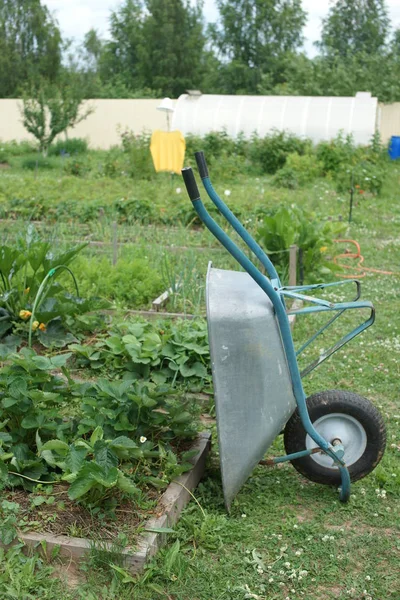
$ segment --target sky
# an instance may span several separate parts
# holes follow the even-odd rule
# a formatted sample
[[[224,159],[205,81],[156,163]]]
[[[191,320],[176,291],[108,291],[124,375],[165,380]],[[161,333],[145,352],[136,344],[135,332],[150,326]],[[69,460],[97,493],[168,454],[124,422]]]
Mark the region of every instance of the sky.
[[[80,41],[89,29],[96,28],[103,38],[107,38],[109,14],[111,10],[115,10],[124,0],[42,0],[56,17],[64,37]],[[329,8],[330,0],[303,0],[302,4],[308,15],[308,21],[304,31],[305,43],[305,49],[308,55],[312,56],[316,53],[313,42],[319,39],[321,20],[326,14]],[[387,0],[391,20],[394,27],[400,27],[400,0]],[[204,13],[206,21],[213,22],[217,20],[218,14],[214,0],[204,0]]]

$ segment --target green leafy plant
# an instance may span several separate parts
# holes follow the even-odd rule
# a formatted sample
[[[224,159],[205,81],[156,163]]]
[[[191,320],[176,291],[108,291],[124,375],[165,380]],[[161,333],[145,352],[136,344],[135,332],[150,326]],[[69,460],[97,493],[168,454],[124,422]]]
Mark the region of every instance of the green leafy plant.
[[[90,309],[89,302],[70,294],[66,287],[56,281],[62,266],[64,269],[87,244],[83,243],[64,251],[56,251],[52,241],[42,241],[36,233],[33,227],[29,224],[25,236],[21,235],[13,245],[0,245],[0,338],[9,333],[12,329],[22,332],[27,331],[29,321],[31,330],[43,333],[53,319],[62,319],[68,315],[80,314]],[[47,285],[43,288],[46,279]],[[34,320],[31,318],[34,311]]]
[[[322,165],[324,174],[335,174],[344,166],[348,168],[356,159],[357,149],[354,143],[353,137],[350,135],[345,136],[341,131],[335,138],[329,141],[320,142],[316,147],[316,153],[317,159]]]
[[[83,177],[91,171],[91,166],[90,162],[86,156],[81,156],[72,156],[64,158],[63,170],[66,175],[71,175],[77,177]]]
[[[44,477],[47,484],[61,479],[69,483],[69,495],[71,499],[82,499],[89,504],[97,504],[117,490],[123,494],[139,494],[137,482],[163,488],[172,478],[190,468],[185,452],[179,460],[171,445],[176,440],[193,437],[197,430],[189,400],[183,399],[167,386],[159,386],[150,382],[138,382],[130,378],[114,382],[104,378],[94,383],[73,383],[66,366],[71,353],[48,357],[38,355],[32,350],[25,348],[20,353],[10,355],[0,375],[0,483],[2,487],[12,484],[31,489]],[[133,465],[147,465],[143,472],[135,467],[136,479],[131,478]],[[63,376],[53,373],[60,370]]]
[[[72,156],[75,155],[85,154],[88,150],[88,143],[86,139],[80,138],[67,138],[63,140],[57,140],[57,142],[53,143],[49,150],[48,154],[51,156],[68,155]]]
[[[119,303],[130,308],[137,308],[145,306],[162,292],[162,281],[158,272],[149,265],[149,261],[145,258],[119,259],[113,266],[107,258],[93,258],[87,259],[79,256],[76,261],[76,269],[80,276],[80,283],[79,288],[82,295],[102,297]]]
[[[54,169],[59,166],[53,157],[45,157],[41,154],[37,153],[36,154],[28,155],[23,158],[21,162],[21,167],[26,170],[30,171],[43,170],[50,170]]]
[[[320,279],[321,275],[330,275],[334,269],[334,264],[327,259],[327,254],[334,238],[339,237],[343,232],[346,226],[340,222],[318,220],[317,215],[296,206],[289,207],[282,207],[272,216],[265,217],[262,225],[257,231],[257,237],[267,253],[271,254],[272,259],[284,275],[288,272],[289,256],[288,249],[295,243],[302,251],[304,275],[307,281],[312,282]]]
[[[290,189],[294,189],[312,182],[322,173],[322,164],[316,159],[315,154],[308,153],[300,156],[298,153],[292,153],[287,156],[285,165],[280,169],[276,173],[273,180],[274,185],[278,187],[285,187]]]
[[[150,379],[158,384],[169,383],[173,385],[185,383],[192,385],[203,386],[209,384],[211,380],[211,374],[209,368],[209,352],[207,338],[207,327],[203,320],[197,319],[189,323],[184,321],[176,323],[163,322],[162,326],[142,322],[122,323],[114,327],[109,336],[89,345],[72,344],[68,348],[75,354],[78,365],[97,369],[106,368],[108,372],[125,373],[131,378]]]
[[[155,172],[150,152],[150,136],[147,134],[138,135],[128,130],[124,130],[121,134],[122,147],[127,159],[127,172],[131,178],[151,179],[155,176]]]
[[[263,173],[271,174],[275,173],[284,166],[289,155],[295,153],[302,155],[311,151],[312,145],[310,140],[301,138],[286,132],[274,132],[262,138],[253,137],[250,149],[250,158],[259,165]]]
[[[17,536],[17,531],[16,527],[17,523],[17,515],[19,508],[18,503],[10,502],[6,500],[2,500],[0,503],[0,542],[6,546],[12,543]],[[0,478],[1,476],[1,463],[0,465]]]
[[[387,175],[387,169],[384,164],[379,162],[375,164],[368,161],[364,161],[351,168],[343,168],[337,175],[337,190],[341,193],[348,192],[352,185],[357,196],[361,196],[366,192],[376,195],[380,195]]]

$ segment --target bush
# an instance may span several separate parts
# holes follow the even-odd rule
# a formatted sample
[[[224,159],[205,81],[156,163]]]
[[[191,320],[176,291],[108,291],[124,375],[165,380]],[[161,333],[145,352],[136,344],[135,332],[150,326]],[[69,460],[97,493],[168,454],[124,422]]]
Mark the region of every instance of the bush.
[[[71,156],[74,155],[83,154],[88,151],[88,144],[87,140],[80,138],[69,138],[71,139],[59,140],[55,143],[51,145],[48,152],[49,156],[57,156],[67,154]]]
[[[273,261],[282,275],[286,276],[288,272],[289,260],[289,249],[291,245],[295,244],[302,250],[304,274],[308,282],[319,281],[331,273],[335,269],[334,264],[326,260],[327,252],[333,240],[341,235],[346,227],[342,222],[324,221],[320,220],[316,214],[295,206],[290,208],[284,207],[279,208],[273,216],[265,217],[262,225],[257,232],[257,237],[266,252],[270,254]]]
[[[7,164],[8,162],[8,155],[6,151],[2,148],[0,148],[0,164]]]
[[[155,171],[150,151],[150,136],[146,134],[137,135],[127,130],[121,134],[122,146],[127,159],[127,172],[131,178],[140,179],[151,179],[155,176]]]
[[[350,192],[352,184],[357,194],[362,195],[366,192],[369,192],[375,195],[380,195],[386,176],[386,168],[381,164],[374,164],[368,161],[364,161],[351,168],[347,168],[343,167],[337,174],[337,191],[340,193]]]
[[[26,170],[34,171],[37,169],[43,170],[56,168],[60,166],[54,157],[45,157],[41,154],[37,153],[35,154],[29,155],[21,161],[21,167]]]
[[[291,189],[296,189],[297,187],[305,185],[315,180],[322,172],[322,163],[319,162],[314,154],[299,155],[298,153],[290,153],[287,158],[286,163],[283,168],[278,171],[274,177],[273,181],[274,185]]]
[[[87,158],[88,157],[81,157],[70,157],[65,160],[63,166],[64,173],[68,175],[72,175],[77,177],[81,177],[87,175],[91,170],[91,165]]]
[[[258,165],[263,173],[274,174],[285,165],[288,155],[294,153],[301,155],[312,152],[312,144],[311,140],[301,138],[286,132],[274,132],[262,138],[253,137],[249,149],[250,157],[254,163]]]
[[[33,153],[36,149],[36,145],[29,141],[23,141],[19,142],[15,141],[9,142],[1,142],[1,151],[5,152],[8,156],[12,157],[16,156],[20,156]]]
[[[339,133],[335,138],[329,141],[324,141],[319,143],[316,148],[317,159],[322,163],[324,175],[335,174],[345,166],[348,168],[356,160],[356,156],[359,149],[355,146],[351,134],[344,137],[343,133]]]
[[[118,200],[113,204],[118,216],[118,223],[126,222],[131,223],[137,221],[146,224],[152,221],[152,217],[154,213],[153,206],[150,201],[145,199],[129,198],[127,199],[123,198]]]
[[[120,175],[126,171],[127,163],[126,157],[121,149],[117,147],[113,147],[106,153],[104,161],[102,167],[102,174],[107,177],[114,178]]]

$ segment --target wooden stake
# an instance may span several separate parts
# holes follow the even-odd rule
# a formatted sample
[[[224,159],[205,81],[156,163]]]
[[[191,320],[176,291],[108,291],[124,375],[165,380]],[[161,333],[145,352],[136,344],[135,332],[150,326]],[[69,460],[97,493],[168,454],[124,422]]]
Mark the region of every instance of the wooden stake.
[[[113,255],[112,262],[113,266],[115,266],[117,262],[118,256],[118,251],[117,230],[117,223],[115,220],[112,224],[112,234],[113,244],[112,242],[113,248]]]
[[[298,249],[297,245],[291,245],[289,251],[289,286],[296,286],[297,282],[297,257]]]

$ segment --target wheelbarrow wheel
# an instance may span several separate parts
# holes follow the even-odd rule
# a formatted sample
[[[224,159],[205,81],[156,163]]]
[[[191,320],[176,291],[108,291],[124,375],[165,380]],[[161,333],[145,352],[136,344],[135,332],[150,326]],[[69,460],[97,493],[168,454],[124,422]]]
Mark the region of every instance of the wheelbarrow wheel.
[[[314,394],[307,399],[307,406],[310,418],[315,428],[322,437],[331,443],[336,439],[341,441],[345,450],[344,458],[352,481],[361,479],[370,473],[378,464],[384,453],[386,441],[386,428],[380,413],[368,399],[347,391],[330,390]],[[341,479],[339,470],[334,464],[332,458],[323,453],[313,453],[315,454],[291,461],[296,470],[312,481],[323,484],[332,485],[340,485]],[[284,443],[287,454],[295,453],[303,450],[318,447],[306,432],[297,409],[286,425],[284,432]]]

